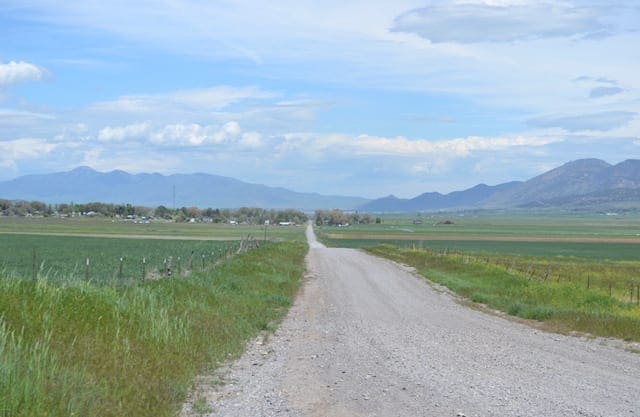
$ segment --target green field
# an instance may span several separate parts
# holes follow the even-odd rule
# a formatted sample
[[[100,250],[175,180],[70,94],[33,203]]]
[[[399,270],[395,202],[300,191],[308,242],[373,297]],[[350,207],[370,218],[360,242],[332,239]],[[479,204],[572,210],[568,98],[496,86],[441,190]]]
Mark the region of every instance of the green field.
[[[531,237],[577,238],[588,239],[620,239],[640,242],[640,215],[636,213],[613,216],[598,214],[585,215],[553,213],[536,214],[504,213],[464,214],[448,213],[450,214],[426,215],[407,217],[382,217],[382,224],[354,225],[345,228],[321,227],[322,232],[342,239],[354,235],[364,240],[369,236],[375,240],[376,235],[389,236],[399,236],[403,238],[416,240],[434,238],[460,237],[477,238],[512,237],[518,238]],[[441,224],[447,220],[454,224]],[[423,224],[413,224],[417,219]]]
[[[88,218],[48,218],[4,217],[0,216],[0,234],[7,233],[27,234],[32,233],[40,234],[91,235],[115,235],[121,237],[155,237],[185,239],[222,240],[238,240],[250,235],[262,240],[265,236],[265,227],[260,225],[238,225],[203,223],[178,223],[163,221],[155,221],[149,224],[138,224],[128,221],[102,217]],[[266,236],[268,240],[277,241],[291,240],[304,241],[304,226],[272,226],[266,227]]]
[[[4,271],[5,276],[27,277],[32,278],[37,277],[46,278],[50,281],[59,283],[78,280],[89,280],[95,283],[132,282],[142,280],[143,271],[146,279],[157,278],[165,272],[165,262],[171,257],[173,274],[184,274],[190,269],[201,269],[211,265],[232,252],[239,244],[235,241],[167,240],[59,236],[0,234],[0,247],[4,248],[0,255],[0,271]],[[87,268],[87,258],[90,264]]]
[[[292,302],[304,270],[304,227],[269,227],[265,243],[264,227],[174,223],[138,224],[100,219],[0,218],[0,411],[0,416],[24,417],[123,416],[159,417],[176,415],[195,377],[240,354],[246,342],[260,332],[273,330]],[[257,248],[238,254],[239,239],[249,235],[261,239]],[[172,275],[165,275],[165,259],[172,258]]]

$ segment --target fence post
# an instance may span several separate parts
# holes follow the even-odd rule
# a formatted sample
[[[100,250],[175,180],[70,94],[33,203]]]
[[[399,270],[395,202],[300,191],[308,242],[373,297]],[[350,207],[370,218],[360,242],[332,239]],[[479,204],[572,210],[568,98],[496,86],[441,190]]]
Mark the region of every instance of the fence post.
[[[612,285],[610,281],[608,285],[609,289],[609,297],[613,296],[612,295]]]
[[[588,274],[587,279],[587,289],[590,289],[590,274]]]
[[[33,250],[32,265],[32,278],[35,282],[37,280],[36,259],[36,249],[34,246]]]
[[[204,271],[205,267],[205,254],[202,254],[202,268]]]
[[[124,258],[122,257],[120,257],[119,271],[118,276],[119,276],[119,280],[122,280],[123,276],[123,262]]]
[[[182,257],[178,256],[177,261],[178,265],[177,266],[178,272],[178,276],[182,275],[181,274],[181,258]]]
[[[146,259],[144,256],[142,259],[142,281],[146,280],[145,279],[146,273]]]

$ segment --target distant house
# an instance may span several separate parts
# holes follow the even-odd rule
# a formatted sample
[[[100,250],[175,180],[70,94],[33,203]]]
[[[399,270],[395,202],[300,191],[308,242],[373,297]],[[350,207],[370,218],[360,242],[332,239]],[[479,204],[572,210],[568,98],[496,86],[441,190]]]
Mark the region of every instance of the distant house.
[[[230,220],[229,223],[231,225],[236,225],[239,223],[235,220]]]
[[[282,226],[290,226],[296,224],[292,222],[279,222],[279,225]]]
[[[423,223],[423,221],[419,219],[415,219],[414,221],[413,219],[413,224],[416,225],[422,225]]]

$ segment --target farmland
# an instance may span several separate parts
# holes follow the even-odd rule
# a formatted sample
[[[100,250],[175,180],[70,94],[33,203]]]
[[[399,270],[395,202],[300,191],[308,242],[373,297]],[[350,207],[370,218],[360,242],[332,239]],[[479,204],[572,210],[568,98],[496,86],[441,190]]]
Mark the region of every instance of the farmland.
[[[4,217],[0,216],[0,234],[10,233],[25,234],[81,236],[106,236],[126,238],[136,238],[147,237],[157,239],[206,240],[238,240],[250,235],[262,239],[265,235],[265,227],[257,225],[240,225],[197,223],[179,223],[164,221],[158,221],[147,224],[142,224],[105,217],[89,218],[50,218]],[[271,240],[291,240],[304,241],[303,226],[268,226],[266,230],[267,238]]]
[[[301,227],[267,231],[270,241],[243,253],[237,253],[240,238],[249,235],[264,237],[264,228],[250,226],[215,226],[207,224],[172,224],[144,225],[113,222],[103,219],[71,219],[1,218],[0,223],[0,295],[0,416],[70,416],[89,415],[112,416],[171,416],[176,414],[195,376],[241,353],[245,342],[262,331],[273,329],[290,304],[300,282],[306,250]],[[165,259],[173,259],[171,277],[164,273]]]
[[[344,228],[322,227],[320,237],[326,243],[333,246],[365,248],[372,253],[411,265],[431,281],[442,284],[468,299],[515,316],[544,321],[549,329],[561,331],[581,331],[603,336],[640,341],[640,235],[640,218],[636,215],[621,216],[589,215],[577,216],[493,215],[462,217],[444,214],[436,217],[421,218],[423,224],[414,224],[415,218],[386,218],[382,224],[352,226]]]

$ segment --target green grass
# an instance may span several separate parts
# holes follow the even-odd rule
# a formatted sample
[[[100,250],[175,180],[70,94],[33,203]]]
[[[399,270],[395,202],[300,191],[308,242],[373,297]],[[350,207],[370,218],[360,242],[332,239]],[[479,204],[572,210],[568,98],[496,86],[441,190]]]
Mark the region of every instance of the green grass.
[[[617,290],[614,297],[608,296],[607,288],[597,287],[592,281],[589,289],[583,280],[556,279],[549,271],[544,259],[539,259],[538,270],[526,263],[524,269],[505,261],[505,259],[478,258],[463,254],[446,254],[436,251],[406,249],[388,245],[381,245],[368,249],[371,253],[398,261],[416,267],[419,272],[430,280],[441,284],[472,301],[481,303],[515,316],[547,322],[552,328],[563,331],[577,330],[600,336],[640,341],[640,306],[623,301],[624,293],[629,294],[623,282],[615,281]],[[579,262],[568,262],[564,268],[578,267]],[[601,265],[601,272],[606,271],[607,265]],[[634,271],[638,271],[638,264],[633,264]],[[615,274],[611,273],[610,279],[615,280]]]
[[[494,255],[498,254],[558,258],[568,257],[595,260],[629,261],[640,260],[640,245],[633,243],[587,242],[526,242],[471,240],[404,240],[382,239],[330,239],[325,236],[320,240],[327,245],[333,247],[366,248],[384,244],[390,244],[401,247],[413,248],[447,249],[479,254]]]
[[[0,414],[14,417],[103,416],[172,416],[176,414],[195,375],[241,353],[245,342],[261,331],[271,329],[283,316],[297,290],[304,267],[305,245],[297,241],[268,244],[235,257],[214,268],[196,272],[187,278],[155,280],[122,287],[100,286],[84,282],[57,284],[48,281],[10,278],[0,280],[0,410]]]
[[[609,216],[602,214],[582,214],[555,212],[539,213],[529,211],[525,212],[484,212],[467,214],[455,213],[426,214],[403,217],[384,217],[382,224],[354,225],[342,229],[330,227],[325,228],[329,233],[346,234],[354,233],[379,234],[393,234],[418,235],[422,234],[445,237],[449,235],[478,236],[537,236],[598,238],[605,237],[640,238],[640,213],[630,213],[617,216]],[[454,224],[446,225],[437,223],[449,220]],[[412,223],[418,218],[424,224],[418,225]]]
[[[146,278],[159,276],[164,270],[164,261],[172,256],[172,270],[176,273],[186,271],[193,253],[192,269],[202,269],[202,262],[204,258],[205,267],[216,262],[238,245],[236,241],[215,241],[103,238],[89,237],[0,234],[0,247],[4,248],[0,253],[0,271],[4,271],[6,276],[33,277],[35,264],[36,274],[53,282],[62,282],[70,280],[88,280],[97,283],[129,283],[142,280],[143,266]],[[88,270],[85,262],[88,258],[90,264]],[[122,257],[122,271],[119,269]],[[36,259],[34,264],[34,250]]]

